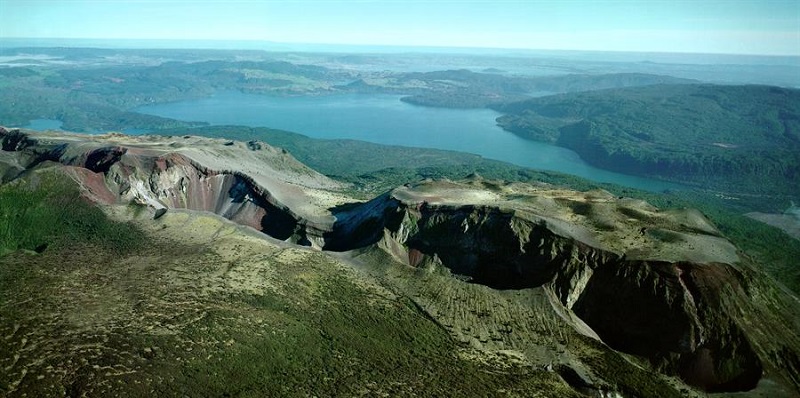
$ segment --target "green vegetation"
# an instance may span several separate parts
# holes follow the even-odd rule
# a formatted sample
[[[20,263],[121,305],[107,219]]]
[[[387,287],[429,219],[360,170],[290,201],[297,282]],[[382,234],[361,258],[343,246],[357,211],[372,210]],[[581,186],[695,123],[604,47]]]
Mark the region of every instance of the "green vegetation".
[[[0,394],[39,396],[347,396],[367,394],[397,396],[524,396],[543,390],[567,397],[578,397],[555,373],[532,367],[488,364],[457,355],[463,348],[407,298],[394,295],[373,280],[319,252],[277,246],[239,234],[217,235],[213,219],[195,215],[196,223],[182,219],[170,223],[170,213],[152,225],[152,243],[126,254],[78,244],[32,256],[19,252],[0,257],[0,331],[5,338],[0,340]],[[212,224],[206,235],[195,227]]]
[[[588,162],[606,169],[687,183],[727,192],[800,197],[800,98],[800,90],[763,86],[665,85],[653,86],[608,90],[546,97],[500,106],[498,110],[507,114],[497,120],[504,128],[526,138],[554,143],[575,150]]]
[[[650,397],[677,397],[687,395],[685,390],[680,393],[666,383],[656,378],[646,370],[647,366],[643,362],[637,366],[633,365],[630,357],[626,358],[620,353],[609,351],[597,341],[578,334],[575,338],[580,344],[573,344],[580,360],[600,372],[613,375],[611,380],[623,395]],[[621,373],[620,369],[627,370]]]
[[[87,245],[100,246],[115,252],[126,252],[134,249],[143,244],[144,234],[131,225],[111,221],[101,210],[81,197],[77,187],[65,181],[64,177],[51,174],[29,176],[28,181],[20,181],[0,186],[0,253],[22,249],[40,252],[53,247],[65,247]]]
[[[448,333],[418,311],[408,299],[401,299],[396,303],[376,303],[374,298],[345,278],[335,276],[320,287],[311,312],[274,295],[246,298],[241,305],[261,315],[281,330],[278,338],[263,337],[248,331],[237,336],[237,344],[217,361],[199,361],[189,364],[182,384],[190,386],[189,396],[228,393],[232,395],[261,396],[267,395],[288,396],[350,396],[368,392],[372,394],[380,393],[392,396],[459,396],[492,395],[503,389],[520,394],[543,389],[556,389],[569,396],[574,394],[553,373],[522,367],[501,371],[456,357],[458,347]],[[217,322],[225,322],[223,313],[219,319],[209,319],[209,326]]]
[[[43,79],[39,78],[33,81],[22,84],[18,82],[0,88],[0,119],[5,126],[24,126],[34,119],[53,119],[62,121],[64,129],[74,131],[95,131],[120,130],[128,128],[141,128],[139,129],[186,127],[203,125],[207,123],[186,122],[133,112],[122,109],[110,103],[110,99],[102,98],[102,95],[45,86],[41,83]]]
[[[99,131],[133,129],[152,130],[201,126],[207,124],[200,122],[186,122],[138,113],[133,110],[142,105],[207,97],[219,90],[239,90],[252,93],[282,95],[311,94],[328,91],[332,81],[344,80],[348,74],[332,71],[318,66],[296,65],[287,62],[215,61],[206,60],[201,62],[166,62],[155,65],[127,65],[71,67],[39,66],[28,68],[0,68],[0,124],[19,127],[27,125],[31,119],[54,119],[62,121],[64,129],[72,131]],[[77,54],[82,54],[81,49],[76,49],[74,54],[68,50],[65,55],[86,61]],[[95,56],[104,53],[99,49]]]
[[[36,71],[26,68],[18,67],[20,68],[0,68],[0,77],[7,78],[22,78],[34,76],[39,75]]]
[[[363,260],[364,268],[384,280],[390,280],[396,291],[414,299],[415,303],[429,314],[461,344],[467,353],[481,355],[479,350],[471,351],[476,342],[489,350],[500,348],[520,351],[533,363],[533,367],[550,367],[568,383],[583,393],[593,394],[591,390],[584,389],[585,384],[572,368],[552,356],[568,352],[590,367],[595,375],[603,379],[603,383],[595,386],[607,391],[618,391],[627,396],[657,397],[678,397],[677,391],[651,370],[645,360],[610,351],[607,346],[580,334],[557,314],[546,311],[551,305],[543,289],[487,289],[478,283],[465,283],[441,266],[424,267],[415,269],[401,266],[389,267],[385,264],[395,264],[396,259],[379,249],[361,251],[358,258]],[[561,396],[559,392],[552,391],[543,395]],[[533,347],[545,347],[542,351]]]

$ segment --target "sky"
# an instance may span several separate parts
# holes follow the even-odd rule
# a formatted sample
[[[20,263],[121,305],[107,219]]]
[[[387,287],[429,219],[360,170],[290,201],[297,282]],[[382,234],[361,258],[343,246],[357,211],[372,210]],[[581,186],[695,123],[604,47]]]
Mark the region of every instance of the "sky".
[[[183,0],[0,0],[0,38],[82,38],[105,39],[242,40],[296,43],[539,49],[785,55],[800,56],[800,0],[618,0],[614,1],[560,0],[403,0],[338,1],[332,0],[230,0]]]

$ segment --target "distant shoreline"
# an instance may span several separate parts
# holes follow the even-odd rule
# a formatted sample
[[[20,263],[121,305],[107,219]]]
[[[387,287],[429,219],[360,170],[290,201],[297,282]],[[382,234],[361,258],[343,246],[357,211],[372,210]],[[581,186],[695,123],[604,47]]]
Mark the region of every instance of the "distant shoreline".
[[[704,53],[633,51],[607,51],[572,49],[544,49],[465,47],[381,45],[321,43],[291,43],[260,40],[196,40],[156,39],[112,39],[90,38],[0,38],[0,56],[4,49],[26,47],[61,47],[123,49],[193,49],[286,52],[335,53],[419,54],[465,54],[495,56],[556,56],[582,60],[596,60],[600,58],[620,62],[711,64],[766,65],[791,65],[800,66],[800,55]]]

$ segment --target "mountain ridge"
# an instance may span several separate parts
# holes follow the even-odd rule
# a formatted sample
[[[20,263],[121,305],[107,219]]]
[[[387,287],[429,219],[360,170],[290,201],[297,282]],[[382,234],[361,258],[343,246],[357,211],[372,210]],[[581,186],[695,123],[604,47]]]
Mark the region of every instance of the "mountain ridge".
[[[800,389],[794,370],[800,369],[800,339],[796,297],[769,278],[736,249],[702,214],[691,210],[661,211],[645,202],[600,191],[577,192],[542,184],[505,183],[474,176],[462,181],[435,180],[403,185],[366,203],[349,199],[344,185],[310,170],[283,151],[258,141],[243,142],[187,136],[172,137],[107,135],[91,136],[62,133],[28,133],[0,130],[5,180],[20,180],[50,170],[60,170],[77,180],[89,197],[124,219],[134,218],[148,230],[182,231],[189,226],[201,226],[219,216],[266,233],[271,244],[291,248],[298,260],[279,260],[280,251],[249,262],[253,275],[237,283],[260,283],[273,262],[289,266],[302,258],[351,258],[365,264],[363,270],[392,294],[407,300],[466,350],[458,354],[538,370],[528,375],[554,375],[569,391],[595,394],[610,390],[632,395],[677,395],[680,388],[711,392],[764,390],[790,397]],[[296,276],[305,289],[313,289],[325,267]],[[222,256],[215,242],[237,229],[210,232],[207,249]],[[260,288],[257,300],[273,300],[273,294]],[[537,318],[515,316],[532,312],[544,314]],[[233,248],[231,264],[240,263]]]

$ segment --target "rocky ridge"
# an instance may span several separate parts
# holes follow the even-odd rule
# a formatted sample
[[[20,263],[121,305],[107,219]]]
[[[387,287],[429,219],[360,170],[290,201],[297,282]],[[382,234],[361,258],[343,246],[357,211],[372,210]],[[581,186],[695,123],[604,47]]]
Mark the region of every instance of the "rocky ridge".
[[[678,375],[687,383],[707,391],[737,391],[754,389],[767,368],[777,375],[798,367],[796,354],[782,355],[798,343],[797,319],[786,319],[794,329],[775,330],[753,321],[753,317],[769,317],[770,308],[751,300],[770,293],[771,289],[756,282],[760,277],[746,258],[741,258],[732,244],[724,238],[703,215],[693,209],[661,211],[642,201],[615,197],[604,191],[579,192],[520,184],[503,184],[474,178],[466,182],[433,181],[401,187],[362,206],[337,215],[336,239],[325,239],[335,249],[349,249],[345,243],[376,244],[401,263],[414,267],[443,267],[476,283],[499,289],[539,288],[548,292],[558,306],[562,306],[588,326],[585,335],[597,337],[614,349],[646,358],[661,371]],[[752,341],[754,335],[771,336],[768,340]],[[787,297],[783,306],[797,300]]]
[[[647,362],[663,374],[677,376],[691,386],[709,392],[754,390],[765,380],[782,385],[787,397],[800,390],[800,333],[798,299],[767,278],[696,210],[659,210],[644,202],[615,196],[603,191],[578,192],[543,186],[486,181],[477,176],[461,182],[431,181],[403,186],[365,203],[336,207],[350,201],[342,192],[343,186],[302,165],[285,152],[261,142],[242,143],[195,137],[131,137],[115,134],[84,136],[60,133],[28,133],[2,129],[0,163],[4,183],[37,168],[59,165],[78,181],[92,200],[105,204],[146,206],[157,216],[159,209],[175,208],[213,212],[242,225],[250,226],[278,239],[327,251],[357,253],[378,249],[396,263],[418,270],[439,270],[463,280],[500,291],[531,289],[547,299],[533,304],[535,311],[555,312],[578,333]],[[603,385],[604,374],[593,374],[580,383]],[[418,305],[434,319],[444,318],[421,300]],[[504,348],[525,352],[524,343],[507,343]]]
[[[327,209],[347,199],[336,193],[342,188],[340,184],[306,167],[284,151],[256,141],[245,143],[186,136],[180,137],[130,136],[112,133],[98,136],[55,133],[32,134],[2,129],[0,135],[7,159],[2,170],[4,182],[13,179],[29,170],[55,162],[65,166],[66,172],[75,178],[93,201],[105,204],[134,204],[148,207],[152,210],[175,208],[213,212],[241,224],[253,227],[277,238],[311,246],[319,244],[316,231],[334,223]]]

